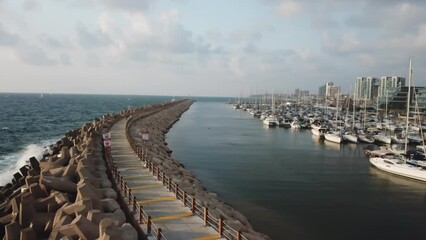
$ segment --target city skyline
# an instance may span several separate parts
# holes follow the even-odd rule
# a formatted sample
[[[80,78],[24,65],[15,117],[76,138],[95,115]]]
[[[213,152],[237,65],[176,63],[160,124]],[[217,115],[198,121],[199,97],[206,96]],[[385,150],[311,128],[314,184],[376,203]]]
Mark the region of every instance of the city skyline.
[[[320,86],[329,81],[340,87],[342,92],[352,92],[358,76],[395,76],[408,77],[408,58],[413,57],[413,79],[416,86],[426,86],[426,45],[426,2],[418,0],[406,1],[366,0],[355,2],[347,0],[295,1],[263,0],[236,1],[176,0],[155,1],[149,0],[89,0],[42,1],[32,0],[0,0],[0,88],[0,92],[32,92],[55,93],[116,94],[196,96],[246,96],[258,92],[292,93],[296,89],[306,90],[316,94]]]

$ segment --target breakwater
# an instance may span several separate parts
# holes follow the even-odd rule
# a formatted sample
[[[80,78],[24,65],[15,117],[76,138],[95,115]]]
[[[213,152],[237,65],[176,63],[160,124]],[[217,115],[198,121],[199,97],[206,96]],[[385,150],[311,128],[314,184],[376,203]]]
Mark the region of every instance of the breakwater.
[[[3,201],[0,205],[0,236],[4,239],[60,239],[65,236],[73,238],[88,239],[96,239],[125,238],[136,239],[143,234],[130,224],[126,209],[121,208],[119,195],[105,163],[102,141],[102,135],[114,122],[131,113],[123,111],[119,114],[105,115],[99,119],[95,119],[90,123],[84,124],[81,128],[67,132],[63,138],[49,148],[40,161],[34,157],[29,158],[29,164],[21,167],[19,171],[14,174],[12,181],[1,188],[0,200]]]
[[[230,234],[226,235],[222,232],[228,239],[269,239],[267,236],[261,233],[254,231],[248,220],[245,216],[222,201],[218,197],[215,193],[211,193],[207,191],[196,177],[180,163],[170,156],[172,151],[168,148],[165,139],[165,135],[172,126],[189,107],[193,102],[190,100],[184,100],[175,104],[173,108],[166,108],[153,114],[147,114],[133,115],[129,121],[127,126],[128,140],[141,158],[141,160],[148,163],[148,167],[152,168],[153,173],[166,184],[170,186],[169,188],[176,193],[177,198],[182,200],[185,206],[192,208],[194,213],[200,215],[205,221],[207,226],[218,227],[220,233],[225,225]],[[149,132],[149,141],[142,140],[141,134],[145,132]]]

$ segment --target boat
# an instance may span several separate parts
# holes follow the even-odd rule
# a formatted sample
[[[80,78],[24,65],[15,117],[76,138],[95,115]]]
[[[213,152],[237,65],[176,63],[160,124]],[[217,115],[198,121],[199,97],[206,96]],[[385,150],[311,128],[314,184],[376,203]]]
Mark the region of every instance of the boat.
[[[273,127],[279,125],[279,122],[276,116],[274,115],[270,115],[263,120],[263,124],[268,125],[266,126]]]
[[[401,144],[405,143],[405,138],[402,133],[397,133],[399,134],[396,134],[392,136],[391,135],[391,139],[392,143]]]
[[[342,137],[340,131],[334,131],[331,130],[327,131],[324,135],[325,140],[336,143],[341,143],[342,141]]]
[[[359,130],[357,131],[358,139],[359,141],[365,143],[374,143],[375,141],[371,134],[368,134],[363,131],[363,130]]]
[[[300,129],[301,127],[300,122],[299,124],[298,120],[293,120],[290,124],[292,129]]]
[[[279,124],[280,127],[289,128],[291,127],[291,120],[287,119],[283,119]]]
[[[387,155],[385,158],[379,157],[373,157],[369,160],[372,165],[379,169],[396,175],[405,177],[422,181],[426,181],[426,170],[417,166],[412,165],[405,162],[403,158],[391,155]]]
[[[379,169],[392,174],[422,181],[426,181],[426,171],[423,167],[416,165],[412,164],[411,162],[410,156],[408,156],[408,162],[406,156],[388,155],[384,157],[371,157],[369,160],[372,165]],[[408,129],[409,118],[410,96],[411,81],[412,77],[411,59],[410,58],[409,67],[409,74],[408,87],[407,100],[406,123],[406,129]],[[407,147],[408,139],[405,142],[404,152],[407,152]]]
[[[325,132],[327,131],[327,127],[322,125],[312,124],[311,125],[311,131],[313,135],[320,137],[324,137]]]
[[[342,136],[343,140],[347,141],[348,142],[354,143],[358,143],[358,137],[354,132],[350,131],[346,131]]]
[[[380,133],[373,136],[373,138],[377,141],[381,143],[390,144],[391,144],[391,137],[388,136],[382,133]]]

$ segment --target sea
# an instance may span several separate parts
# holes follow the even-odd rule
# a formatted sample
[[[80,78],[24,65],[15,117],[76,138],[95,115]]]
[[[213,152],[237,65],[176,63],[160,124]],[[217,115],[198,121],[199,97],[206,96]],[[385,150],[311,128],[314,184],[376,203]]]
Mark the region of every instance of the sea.
[[[297,130],[264,127],[262,122],[241,110],[235,110],[227,103],[228,98],[195,98],[196,101],[166,135],[166,140],[173,151],[172,156],[182,163],[202,181],[207,190],[214,192],[227,203],[247,216],[254,229],[268,235],[273,239],[426,239],[426,184],[384,173],[370,166],[364,151],[376,147],[368,144],[334,144],[314,138],[309,130]],[[0,93],[0,186],[10,182],[12,175],[32,156],[40,157],[44,147],[57,141],[68,131],[77,128],[97,117],[129,108],[170,101],[172,96],[141,96],[54,94],[30,94]]]

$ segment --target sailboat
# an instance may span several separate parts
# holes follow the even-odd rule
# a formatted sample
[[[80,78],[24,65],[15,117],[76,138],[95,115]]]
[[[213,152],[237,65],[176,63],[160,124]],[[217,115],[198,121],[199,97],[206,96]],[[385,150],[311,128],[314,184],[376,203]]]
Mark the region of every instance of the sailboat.
[[[269,127],[273,127],[279,125],[279,121],[275,114],[275,106],[274,95],[272,92],[272,113],[263,120],[263,123]]]
[[[392,155],[388,155],[385,157],[374,157],[370,158],[370,163],[379,169],[396,175],[418,180],[422,181],[426,181],[426,170],[421,167],[415,166],[407,163],[407,159],[403,156]],[[406,123],[406,129],[408,129],[409,116],[410,98],[411,85],[412,75],[412,64],[410,58],[409,65],[409,74],[408,87],[407,100]],[[407,152],[407,147],[408,141],[406,137],[404,152]]]

